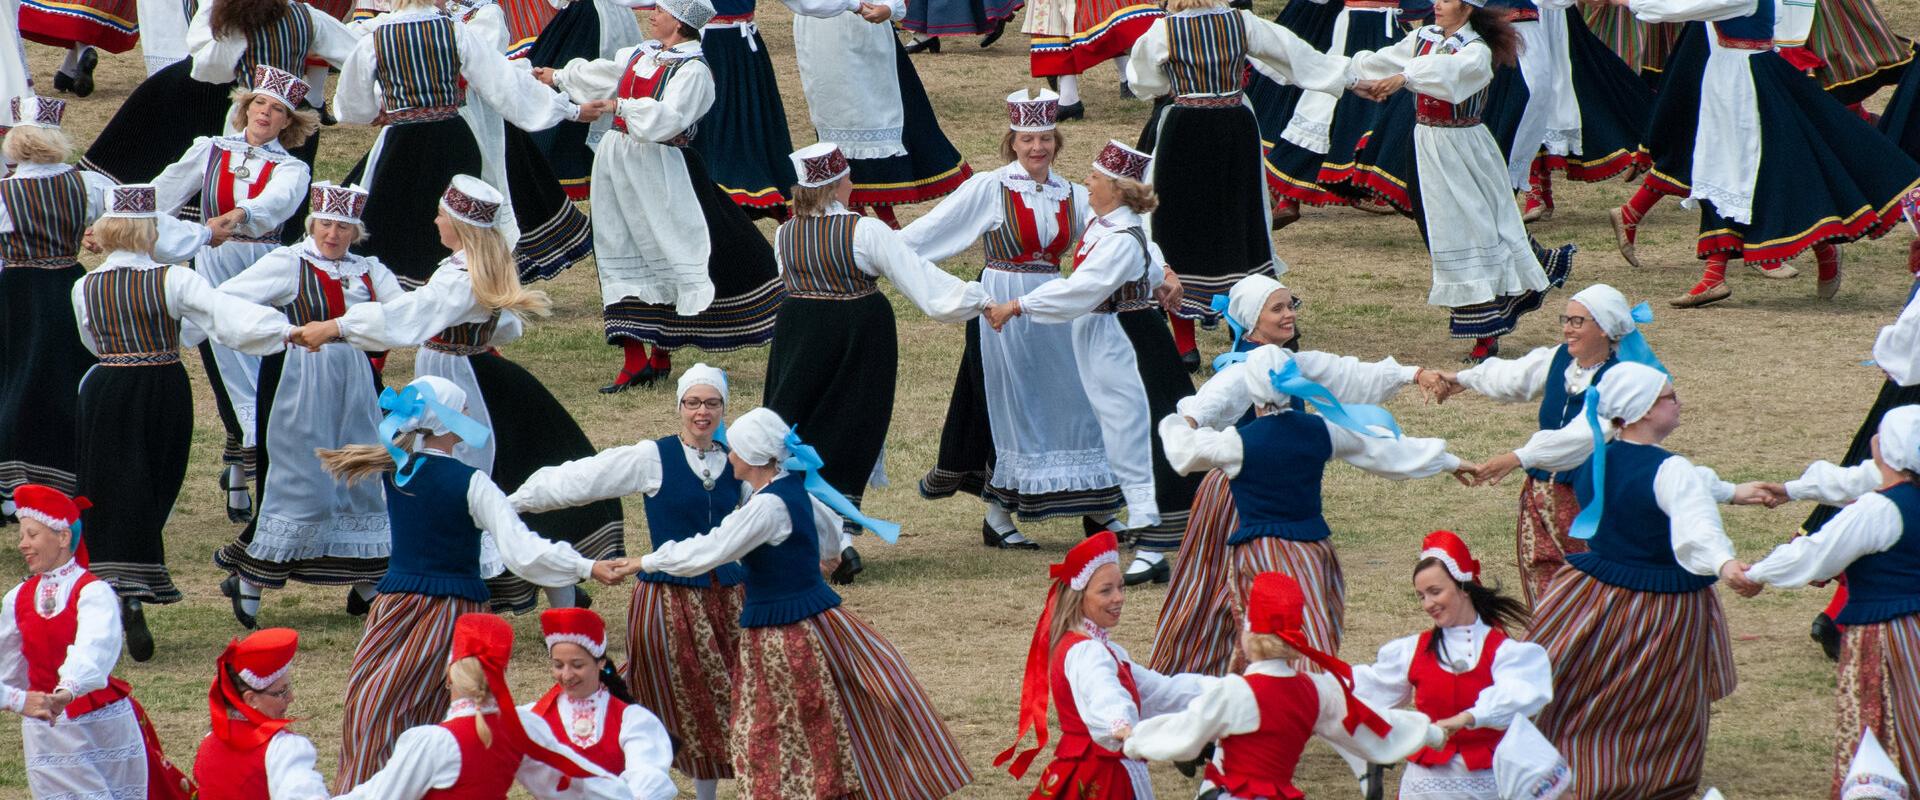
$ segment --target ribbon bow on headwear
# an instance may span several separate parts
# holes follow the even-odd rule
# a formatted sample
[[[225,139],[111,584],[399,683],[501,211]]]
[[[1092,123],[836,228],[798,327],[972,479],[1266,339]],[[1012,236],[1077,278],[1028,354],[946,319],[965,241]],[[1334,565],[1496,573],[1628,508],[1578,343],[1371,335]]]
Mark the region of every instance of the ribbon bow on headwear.
[[[1620,418],[1624,423],[1632,423],[1645,416],[1669,381],[1668,374],[1652,366],[1634,362],[1616,365],[1600,380],[1586,390],[1583,413],[1594,444],[1591,459],[1591,494],[1570,526],[1569,536],[1584,540],[1593,538],[1604,512],[1607,445],[1600,423],[1601,416]],[[1602,411],[1603,403],[1609,407]]]
[[[1343,405],[1326,387],[1301,375],[1298,364],[1290,359],[1280,369],[1269,371],[1269,381],[1276,392],[1312,403],[1321,416],[1331,422],[1361,435],[1376,438],[1398,438],[1401,434],[1400,428],[1391,413],[1376,405],[1362,404]],[[1384,429],[1391,433],[1383,433],[1375,428]]]
[[[1583,416],[1589,428],[1593,442],[1590,471],[1591,485],[1591,497],[1570,525],[1569,534],[1574,539],[1589,540],[1594,536],[1604,511],[1606,458],[1606,442],[1599,421],[1598,409],[1601,391],[1597,383],[1587,388],[1583,411]]]
[[[1239,349],[1246,333],[1245,327],[1236,320],[1228,313],[1231,297],[1227,294],[1216,294],[1210,304],[1211,310],[1218,312],[1228,325],[1233,337],[1229,350],[1216,357],[1212,363],[1212,370],[1217,373],[1229,365],[1246,361],[1248,355]]]
[[[866,516],[817,472],[825,464],[816,449],[802,441],[795,427],[790,427],[784,439],[784,445],[791,455],[781,464],[786,470],[804,474],[803,485],[808,493],[842,516],[871,531],[888,543],[896,543],[900,530],[899,524]]]
[[[1670,372],[1657,357],[1637,326],[1653,322],[1653,313],[1648,303],[1642,302],[1631,309],[1631,318],[1637,327],[1617,340],[1615,355],[1620,361],[1638,363],[1651,367],[1665,373]]]
[[[1311,662],[1336,678],[1344,693],[1347,712],[1342,724],[1350,735],[1363,725],[1379,736],[1386,737],[1393,727],[1371,707],[1354,694],[1352,668],[1344,661],[1311,646],[1303,633],[1305,596],[1296,581],[1281,573],[1267,572],[1256,576],[1247,598],[1246,628],[1253,633],[1274,635]]]
[[[419,462],[409,463],[409,454],[394,444],[395,437],[407,426],[417,423],[424,414],[430,411],[441,424],[471,446],[484,446],[491,434],[488,427],[439,401],[430,386],[415,383],[398,390],[388,386],[379,398],[379,407],[387,412],[378,428],[381,439],[395,463],[399,465],[394,480],[395,486],[405,486],[419,467]]]

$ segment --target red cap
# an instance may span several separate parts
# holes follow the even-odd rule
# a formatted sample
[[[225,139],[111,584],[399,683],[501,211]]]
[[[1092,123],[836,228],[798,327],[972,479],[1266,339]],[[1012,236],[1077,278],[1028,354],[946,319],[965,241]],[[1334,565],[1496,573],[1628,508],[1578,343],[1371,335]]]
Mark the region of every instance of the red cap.
[[[1066,583],[1075,590],[1084,590],[1094,571],[1103,564],[1119,564],[1117,536],[1111,530],[1104,530],[1097,534],[1086,538],[1069,550],[1064,561],[1050,566],[1049,573],[1053,580]]]
[[[1336,678],[1345,693],[1348,712],[1343,722],[1350,734],[1363,724],[1378,735],[1385,736],[1390,730],[1390,725],[1371,708],[1353,694],[1353,680],[1351,666],[1334,656],[1311,647],[1303,633],[1305,597],[1296,579],[1282,573],[1264,571],[1255,577],[1247,597],[1247,627],[1251,633],[1276,635],[1308,660]]]
[[[546,763],[568,777],[586,777],[593,774],[570,759],[535,743],[527,736],[504,676],[504,670],[512,656],[514,632],[510,624],[500,617],[490,613],[467,613],[457,618],[449,664],[471,657],[479,660],[486,677],[489,691],[499,710],[497,719],[509,742],[524,756]]]
[[[1437,530],[1427,535],[1422,543],[1421,559],[1434,558],[1441,561],[1455,580],[1463,582],[1477,582],[1481,571],[1481,565],[1472,555],[1466,544],[1453,531]]]
[[[22,484],[14,490],[13,499],[17,507],[17,516],[34,520],[56,530],[69,530],[73,524],[79,521],[81,512],[92,505],[83,498],[72,498],[53,488],[37,484]]]
[[[288,628],[267,628],[232,640],[216,661],[216,674],[208,697],[211,728],[216,737],[240,749],[250,749],[265,743],[293,720],[270,717],[246,704],[227,678],[229,669],[237,674],[245,685],[256,691],[263,691],[285,675],[298,649],[298,632]],[[245,722],[239,724],[231,718],[230,710],[241,714]]]
[[[604,620],[596,613],[588,609],[578,608],[553,608],[542,612],[540,619],[545,643],[550,651],[558,643],[571,643],[584,647],[595,659],[604,657],[607,643]]]

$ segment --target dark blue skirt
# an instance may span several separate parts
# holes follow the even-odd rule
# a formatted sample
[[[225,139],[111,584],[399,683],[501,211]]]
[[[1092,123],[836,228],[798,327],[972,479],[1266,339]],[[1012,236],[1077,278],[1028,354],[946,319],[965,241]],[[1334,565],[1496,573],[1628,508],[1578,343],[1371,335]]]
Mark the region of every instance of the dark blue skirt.
[[[1907,69],[1891,97],[1877,124],[1879,130],[1911,157],[1920,160],[1920,70]]]
[[[1280,136],[1291,120],[1302,91],[1298,86],[1280,83],[1255,70],[1249,70],[1246,95],[1256,113],[1264,151],[1270,153],[1272,148],[1283,141]],[[1342,6],[1332,0],[1322,3],[1311,0],[1291,0],[1276,17],[1275,22],[1293,32],[1317,50],[1324,51],[1330,46],[1334,23]],[[1268,168],[1267,175],[1270,191],[1276,204],[1283,196],[1279,188],[1279,178]]]
[[[933,36],[985,35],[992,32],[1001,21],[1010,20],[1024,5],[1023,0],[918,0],[907,4],[906,14],[899,27],[919,34]]]
[[[1591,31],[1580,13],[1566,13],[1573,85],[1581,118],[1582,152],[1550,158],[1551,166],[1565,170],[1569,179],[1594,182],[1615,178],[1645,160],[1640,145],[1655,101],[1649,86]]]
[[[691,148],[699,152],[711,171],[711,177],[730,198],[749,213],[766,213],[782,209],[787,201],[785,193],[796,181],[788,155],[793,148],[781,95],[767,47],[758,34],[743,35],[744,29],[722,29],[702,32],[702,47],[707,64],[714,75],[716,96],[713,105],[698,126]]]
[[[1350,156],[1338,162],[1332,159],[1332,150],[1321,174],[1321,182],[1331,190],[1357,197],[1370,197],[1418,220],[1416,169],[1413,135],[1415,120],[1413,92],[1402,91],[1391,96],[1374,111],[1374,126],[1359,137]]]
[[[1348,190],[1338,179],[1353,162],[1363,140],[1378,124],[1386,105],[1353,93],[1344,93],[1339,97],[1330,122],[1328,151],[1324,155],[1299,146],[1279,137],[1292,117],[1280,121],[1267,139],[1273,143],[1266,156],[1265,167],[1269,188],[1277,195],[1312,205],[1349,205],[1365,197],[1365,193]],[[1350,20],[1344,55],[1387,48],[1405,35],[1397,24],[1390,30],[1371,23],[1376,12],[1362,11]]]
[[[1648,185],[1669,194],[1684,196],[1690,192],[1691,174],[1695,137],[1698,125],[1702,80],[1709,50],[1704,23],[1688,23],[1666,61],[1661,84],[1642,144],[1653,166],[1646,179]]]
[[[1498,145],[1503,158],[1511,160],[1520,123],[1530,97],[1530,90],[1520,67],[1496,65],[1481,117]]]
[[[591,60],[600,58],[601,37],[598,13],[594,3],[581,0],[569,4],[555,15],[542,30],[527,55],[527,62],[535,67],[560,68],[575,58]],[[587,147],[590,124],[563,120],[553,127],[529,134],[569,197],[576,200],[588,200],[594,152]]]
[[[514,248],[517,270],[523,283],[548,279],[592,254],[592,235],[590,218],[573,204],[531,136],[510,124],[503,123],[505,131],[505,159],[510,198],[520,230],[520,237]],[[579,0],[575,5],[585,4],[589,0]]]
[[[903,143],[908,151],[906,155],[869,159],[849,159],[854,190],[849,204],[883,206],[924,202],[951,193],[973,173],[971,169],[942,131],[924,87],[903,47],[896,41],[896,67],[904,114]]]
[[[363,215],[369,236],[352,249],[360,255],[376,257],[410,288],[422,285],[451,253],[432,232],[440,198],[455,175],[480,175],[482,160],[479,148],[466,121],[457,116],[444,119],[386,126],[380,162],[369,164],[370,151],[350,171],[343,183],[371,186]]]

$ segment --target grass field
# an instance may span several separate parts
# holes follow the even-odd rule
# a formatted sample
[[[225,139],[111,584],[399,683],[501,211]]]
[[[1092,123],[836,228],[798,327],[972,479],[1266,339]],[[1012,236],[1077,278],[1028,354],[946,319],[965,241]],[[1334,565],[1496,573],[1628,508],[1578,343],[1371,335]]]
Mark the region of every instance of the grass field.
[[[1907,290],[1904,226],[1884,241],[1849,247],[1845,289],[1834,302],[1815,301],[1811,258],[1796,281],[1765,281],[1746,269],[1731,275],[1735,298],[1710,309],[1679,313],[1660,301],[1689,287],[1698,275],[1691,247],[1697,216],[1668,202],[1641,229],[1643,270],[1629,269],[1614,252],[1605,211],[1631,192],[1625,184],[1561,184],[1558,216],[1533,228],[1543,242],[1581,245],[1568,290],[1603,280],[1659,309],[1646,334],[1673,371],[1686,407],[1683,426],[1668,445],[1734,480],[1791,478],[1811,459],[1840,457],[1882,379],[1864,360],[1876,329],[1894,318]],[[893,487],[869,491],[869,510],[905,526],[899,544],[863,543],[868,570],[844,595],[849,605],[901,648],[963,746],[978,780],[963,796],[1007,799],[1030,791],[989,765],[1013,733],[1021,662],[1045,587],[1045,566],[1080,537],[1072,519],[1022,527],[1046,548],[1038,553],[989,551],[978,545],[979,505],[969,499],[926,502],[912,488],[932,462],[962,340],[960,328],[933,323],[896,296],[902,360],[887,457]],[[1807,638],[1807,623],[1825,602],[1825,592],[1770,592],[1750,601],[1725,592],[1741,688],[1716,706],[1704,780],[1736,800],[1814,798],[1826,791],[1832,742],[1834,668]],[[1291,270],[1283,279],[1307,300],[1300,324],[1308,348],[1452,369],[1467,347],[1444,336],[1445,311],[1424,304],[1430,265],[1412,222],[1348,210],[1312,210],[1274,239]],[[1325,500],[1348,580],[1346,659],[1367,662],[1380,644],[1428,625],[1412,600],[1407,575],[1421,536],[1438,526],[1460,531],[1497,579],[1514,586],[1512,533],[1518,483],[1468,490],[1447,479],[1391,484],[1340,465],[1328,471]],[[146,664],[123,660],[118,673],[135,686],[176,762],[188,762],[207,728],[205,699],[213,659],[238,628],[218,590],[210,553],[240,531],[225,519],[216,483],[221,432],[201,369],[189,352],[199,414],[192,464],[166,542],[185,603],[148,609],[159,655]],[[546,285],[558,309],[505,352],[542,378],[600,447],[628,443],[674,430],[670,389],[597,395],[620,362],[602,338],[593,266],[585,262]],[[995,168],[1006,92],[1038,83],[1026,76],[1025,41],[1015,30],[989,51],[960,38],[916,62],[950,137],[978,170]],[[260,621],[301,630],[304,653],[296,668],[298,729],[315,739],[328,777],[337,754],[342,688],[361,622],[342,613],[340,590],[295,588],[268,595]],[[1532,429],[1535,410],[1466,397],[1435,408],[1410,391],[1389,405],[1409,433],[1448,438],[1461,456],[1478,461],[1518,445]],[[1132,142],[1146,117],[1147,104],[1121,99],[1110,67],[1083,80],[1090,119],[1068,123],[1062,172],[1080,181],[1098,144],[1110,137]],[[141,61],[131,53],[102,59],[97,93],[69,108],[67,130],[84,146],[141,77]],[[795,144],[814,142],[795,68],[786,7],[763,2],[760,27],[780,72]],[[1794,532],[1808,508],[1803,504],[1779,510],[1729,509],[1725,520],[1743,558],[1755,559]],[[759,404],[765,371],[764,349],[707,355],[676,353],[681,367],[701,358],[730,370],[735,415]],[[327,128],[315,178],[339,179],[371,144],[371,128]],[[514,619],[521,636],[515,696],[531,700],[549,685],[535,615]],[[1346,768],[1323,747],[1314,747],[1302,765],[1301,787],[1314,797],[1354,796]],[[1135,591],[1116,639],[1145,659],[1164,587]],[[1504,343],[1511,356],[1558,340],[1554,317],[1568,293],[1558,293]],[[0,797],[27,797],[16,727],[0,723]],[[621,639],[627,588],[594,587],[595,604]],[[1161,798],[1191,797],[1191,784],[1163,765],[1153,773]],[[29,44],[36,77],[47,86],[59,52]],[[629,549],[645,552],[640,505],[628,500]],[[1916,19],[1915,0],[1882,4],[1903,29]],[[968,277],[980,269],[977,249],[945,265]],[[389,383],[409,376],[409,357],[398,353],[389,364]],[[1211,332],[1201,340],[1209,355],[1225,347],[1224,333]],[[0,572],[23,572],[17,553],[0,554]],[[871,414],[858,398],[845,398],[848,414]]]

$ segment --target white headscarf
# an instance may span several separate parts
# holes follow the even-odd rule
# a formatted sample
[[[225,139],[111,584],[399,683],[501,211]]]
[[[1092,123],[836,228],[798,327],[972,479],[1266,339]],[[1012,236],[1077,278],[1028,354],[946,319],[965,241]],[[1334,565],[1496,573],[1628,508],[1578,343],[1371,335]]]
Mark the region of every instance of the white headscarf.
[[[1896,469],[1920,472],[1920,405],[1906,405],[1887,411],[1878,427],[1881,461]]]
[[[1619,419],[1628,424],[1638,421],[1648,413],[1669,381],[1668,375],[1657,370],[1639,363],[1621,362],[1609,369],[1598,384],[1599,398],[1598,414],[1603,419]]]
[[[1269,373],[1279,371],[1292,361],[1292,353],[1277,345],[1268,343],[1248,352],[1245,367],[1241,375],[1251,399],[1256,407],[1280,406],[1288,402],[1288,396],[1275,389]]]
[[[790,428],[775,411],[762,407],[754,409],[739,417],[727,430],[727,443],[732,452],[748,464],[759,466],[785,461],[791,454],[784,443]]]
[[[1288,288],[1274,278],[1260,274],[1253,274],[1239,280],[1230,288],[1227,315],[1247,332],[1253,330],[1268,300],[1274,292]]]
[[[695,364],[684,372],[678,380],[676,400],[683,400],[689,390],[695,386],[705,385],[716,388],[724,404],[729,398],[729,393],[726,373],[722,370],[702,363]]]
[[[442,377],[429,375],[417,377],[408,384],[429,389],[435,400],[446,407],[464,412],[467,406],[467,396],[463,389],[456,384]],[[400,426],[401,431],[424,430],[436,436],[448,434],[451,430],[438,416],[431,405],[427,405],[416,417]]]
[[[1592,285],[1574,294],[1571,300],[1584,306],[1609,339],[1617,340],[1636,329],[1636,324],[1632,318],[1631,305],[1621,292],[1606,283]]]

